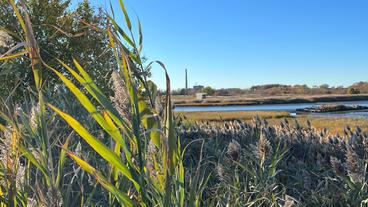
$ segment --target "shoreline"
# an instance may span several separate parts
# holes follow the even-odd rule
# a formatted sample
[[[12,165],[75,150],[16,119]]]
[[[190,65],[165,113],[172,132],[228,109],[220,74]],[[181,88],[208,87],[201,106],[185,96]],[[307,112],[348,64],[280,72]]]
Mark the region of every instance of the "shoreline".
[[[173,102],[176,107],[193,107],[193,106],[197,107],[218,106],[228,106],[251,105],[263,105],[286,104],[297,104],[295,103],[301,104],[305,103],[328,102],[354,101],[364,101],[368,100],[368,94],[356,95],[340,95],[337,94],[333,95],[325,95],[315,96],[317,95],[309,96],[274,96],[253,98],[243,97],[210,97],[201,101],[196,100],[192,97],[188,97],[188,100],[173,99]]]
[[[205,122],[222,123],[230,121],[241,120],[241,121],[250,122],[254,117],[258,115],[261,119],[265,119],[271,125],[279,125],[286,118],[290,123],[295,125],[295,121],[298,121],[298,123],[305,127],[307,126],[307,121],[311,122],[312,126],[317,129],[320,130],[326,129],[333,134],[343,134],[346,126],[353,128],[360,127],[363,131],[368,132],[367,119],[363,118],[343,117],[326,117],[306,115],[290,116],[288,112],[282,111],[215,111],[210,111],[206,112],[174,112],[175,116],[185,118],[182,120],[183,124],[187,124],[199,122]]]

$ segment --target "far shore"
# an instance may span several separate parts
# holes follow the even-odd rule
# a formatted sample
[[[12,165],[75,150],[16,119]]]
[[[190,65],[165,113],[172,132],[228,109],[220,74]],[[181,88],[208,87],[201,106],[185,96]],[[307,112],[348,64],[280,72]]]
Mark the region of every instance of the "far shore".
[[[328,95],[294,95],[272,96],[248,95],[240,96],[210,96],[202,100],[198,100],[193,96],[174,96],[173,99],[175,106],[185,107],[194,106],[215,106],[250,105],[278,104],[308,103],[321,102],[330,102],[353,101],[361,101],[368,100],[368,94],[351,95],[343,94],[332,94]]]

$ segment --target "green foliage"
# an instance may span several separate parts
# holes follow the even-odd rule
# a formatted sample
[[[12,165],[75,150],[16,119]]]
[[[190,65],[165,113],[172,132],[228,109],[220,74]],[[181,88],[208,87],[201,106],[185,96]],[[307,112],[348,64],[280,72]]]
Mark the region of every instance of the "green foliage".
[[[348,94],[360,94],[360,93],[359,89],[357,89],[352,87],[348,89]]]
[[[352,87],[357,89],[362,93],[368,93],[368,82],[364,82],[363,81],[355,83],[350,87]]]
[[[84,63],[86,67],[91,68],[90,73],[97,81],[100,86],[105,90],[107,89],[108,75],[114,68],[114,59],[112,54],[108,47],[108,36],[97,28],[106,27],[107,18],[102,11],[98,12],[92,7],[88,1],[84,1],[78,4],[75,8],[71,8],[71,4],[69,0],[59,0],[55,1],[41,0],[37,0],[27,2],[27,10],[19,6],[20,2],[17,3],[19,7],[19,11],[23,14],[27,12],[33,25],[34,36],[40,49],[40,53],[42,60],[52,67],[56,68],[61,72],[65,72],[65,69],[56,61],[56,57],[63,60],[70,64],[73,57]],[[10,91],[14,90],[12,98],[16,101],[21,101],[24,96],[31,90],[35,90],[34,78],[31,70],[27,70],[31,60],[24,58],[17,58],[0,64],[0,97],[5,98],[8,96]],[[12,38],[11,43],[6,47],[0,47],[0,55],[11,49],[15,49],[19,52],[19,47],[24,40],[21,33],[22,29],[10,5],[7,0],[0,0],[0,26],[1,30],[5,29]],[[57,77],[49,71],[43,69],[42,76],[46,81],[44,87],[48,87],[50,91],[54,90],[55,84],[60,83]],[[12,80],[11,82],[5,80]]]
[[[207,93],[208,95],[212,95],[216,92],[215,91],[212,87],[208,86],[202,89],[203,94],[204,93]]]
[[[74,196],[69,186],[74,187],[72,182],[65,189],[63,176],[66,154],[70,157],[77,165],[97,181],[107,193],[108,198],[103,201],[104,205],[137,206],[184,206],[185,199],[184,180],[184,169],[182,165],[180,143],[175,130],[170,94],[170,80],[165,67],[161,62],[156,61],[163,69],[166,76],[167,86],[164,112],[162,113],[156,109],[160,103],[155,84],[147,79],[147,75],[142,71],[148,71],[153,62],[144,67],[140,53],[142,49],[142,33],[139,25],[139,43],[135,42],[129,17],[122,2],[120,2],[130,36],[125,33],[112,17],[108,17],[112,24],[98,30],[109,37],[109,49],[114,52],[118,70],[114,81],[124,81],[124,88],[116,88],[115,95],[124,90],[129,105],[127,114],[120,114],[107,97],[104,90],[95,83],[92,78],[77,60],[73,58],[74,69],[58,59],[53,60],[64,68],[60,71],[54,68],[52,64],[46,63],[36,38],[25,4],[21,0],[20,5],[16,5],[14,1],[9,1],[23,30],[22,34],[27,43],[24,51],[30,58],[37,96],[37,109],[30,121],[25,116],[20,123],[16,116],[12,122],[10,117],[4,115],[2,119],[9,120],[6,125],[1,125],[2,131],[10,130],[10,134],[16,135],[3,138],[11,141],[10,145],[13,152],[18,158],[21,154],[32,170],[30,183],[36,182],[37,189],[33,190],[29,185],[22,185],[31,195],[32,201],[39,205],[62,206],[73,202],[70,198]],[[44,69],[56,75],[64,83],[60,87],[69,90],[76,97],[69,102],[79,102],[97,125],[91,131],[88,127],[90,122],[82,123],[75,118],[79,113],[69,114],[50,103],[54,95],[49,88],[41,89],[45,82],[41,76],[46,74]],[[93,167],[94,162],[79,155],[78,151],[73,152],[69,143],[70,137],[63,137],[64,141],[60,150],[56,148],[55,141],[50,131],[48,119],[53,118],[52,111],[59,115],[79,136],[89,147],[91,153],[99,155],[101,164]],[[31,205],[27,196],[20,199],[16,198],[18,186],[22,183],[17,183],[5,176],[5,180],[10,182],[4,184],[5,193],[1,204],[16,206],[18,200],[24,205]],[[98,139],[94,132],[98,128],[107,138],[108,142]],[[18,159],[14,158],[14,167],[7,163],[0,169],[5,169],[9,165],[11,170],[17,172]],[[85,203],[82,183],[78,202],[82,207]],[[9,52],[2,59],[9,60],[19,57]],[[52,93],[45,96],[44,91]],[[18,123],[23,127],[16,128]],[[61,104],[57,100],[55,104]]]

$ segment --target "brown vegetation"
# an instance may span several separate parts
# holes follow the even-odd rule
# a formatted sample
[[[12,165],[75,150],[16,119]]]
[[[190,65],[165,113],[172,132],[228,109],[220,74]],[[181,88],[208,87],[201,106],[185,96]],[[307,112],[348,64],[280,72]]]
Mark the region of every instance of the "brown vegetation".
[[[228,96],[251,95],[273,96],[280,95],[315,95],[338,94],[353,94],[368,93],[368,82],[362,82],[358,82],[348,87],[339,86],[337,87],[332,87],[326,84],[310,87],[306,85],[293,85],[271,84],[259,85],[253,86],[248,89],[232,88],[228,88],[214,89],[208,86],[202,89],[189,89],[188,94],[192,95],[195,93],[200,92],[211,91],[211,95],[220,96]],[[184,95],[186,90],[179,89],[172,91],[172,95]]]
[[[180,126],[181,136],[202,144],[192,144],[187,150],[186,166],[198,166],[202,173],[199,179],[201,184],[198,188],[203,192],[201,202],[202,206],[287,206],[291,207],[304,206],[366,206],[367,190],[367,178],[368,174],[366,168],[367,163],[368,135],[359,128],[354,129],[347,127],[341,136],[331,135],[324,130],[320,131],[309,124],[303,128],[299,123],[293,123],[285,119],[279,125],[271,126],[265,121],[255,119],[248,123],[236,121],[219,124],[204,122],[189,126]]]
[[[215,96],[209,97],[203,100],[196,100],[194,96],[174,96],[173,101],[176,106],[215,106],[238,105],[246,105],[269,104],[276,104],[299,103],[326,102],[347,101],[351,101],[368,100],[368,94],[350,95],[332,94],[330,95],[295,95],[273,96],[247,95],[239,96]]]
[[[250,120],[254,118],[256,116],[258,116],[263,119],[276,118],[283,118],[288,117],[290,116],[288,112],[268,111],[209,111],[207,112],[176,112],[175,115],[185,118],[188,120],[193,121],[212,121],[219,122],[223,121],[244,120]]]
[[[279,125],[281,121],[285,120],[285,119],[289,121],[291,126],[295,126],[296,121],[300,126],[307,127],[309,121],[309,124],[318,130],[327,130],[331,134],[344,134],[345,127],[349,126],[353,128],[360,127],[364,132],[368,132],[367,119],[360,118],[332,117],[324,117],[306,116],[291,117],[288,112],[268,111],[211,111],[209,112],[176,112],[176,116],[183,118],[186,124],[196,122],[207,121],[211,122],[222,123],[227,121],[231,121],[240,120],[249,123],[253,118],[257,116],[262,119],[266,119],[271,125]]]

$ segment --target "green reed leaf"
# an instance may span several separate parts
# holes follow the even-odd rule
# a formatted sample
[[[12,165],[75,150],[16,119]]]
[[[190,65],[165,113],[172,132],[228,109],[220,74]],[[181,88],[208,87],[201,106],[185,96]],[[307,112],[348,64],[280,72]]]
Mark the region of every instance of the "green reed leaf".
[[[115,153],[108,148],[99,140],[89,133],[87,129],[86,129],[76,120],[68,114],[63,112],[54,106],[50,104],[48,104],[49,107],[58,114],[84,139],[98,154],[112,165],[119,169],[123,175],[127,177],[129,180],[133,182],[133,183],[139,192],[140,188],[140,187],[137,182],[133,177],[131,173],[124,163],[123,163]]]
[[[85,161],[81,159],[77,156],[70,152],[67,152],[70,157],[84,170],[88,173],[94,176],[99,183],[107,190],[118,198],[121,203],[125,206],[131,207],[135,206],[131,199],[124,193],[120,191],[103,176],[102,173],[97,170],[90,165]]]

